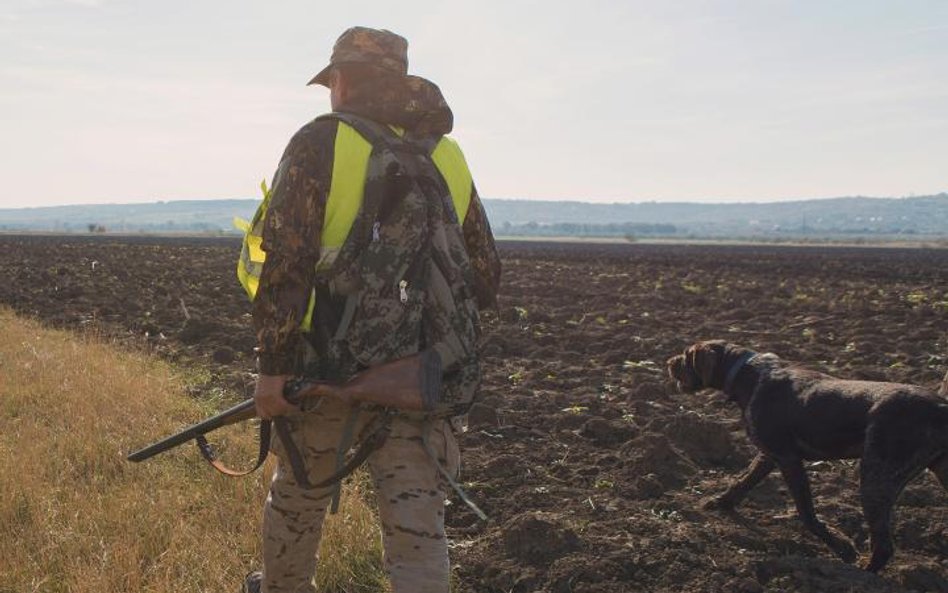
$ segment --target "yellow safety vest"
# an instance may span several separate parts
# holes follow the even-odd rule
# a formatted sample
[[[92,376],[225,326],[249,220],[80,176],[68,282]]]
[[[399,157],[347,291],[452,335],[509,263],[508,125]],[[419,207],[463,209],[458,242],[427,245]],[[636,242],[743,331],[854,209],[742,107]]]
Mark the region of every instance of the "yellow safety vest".
[[[345,242],[354,221],[361,207],[372,145],[358,131],[339,120],[335,142],[332,175],[320,240],[320,257],[317,270],[331,265]],[[255,299],[266,254],[262,248],[262,234],[271,192],[264,181],[261,185],[264,197],[251,222],[235,218],[234,225],[244,231],[242,251],[237,263],[237,276],[251,300]],[[472,193],[472,177],[460,148],[454,140],[444,136],[431,153],[432,160],[448,187],[460,223],[463,224],[470,205]],[[310,330],[315,301],[315,290],[300,328],[306,331]],[[401,135],[401,129],[392,128]]]

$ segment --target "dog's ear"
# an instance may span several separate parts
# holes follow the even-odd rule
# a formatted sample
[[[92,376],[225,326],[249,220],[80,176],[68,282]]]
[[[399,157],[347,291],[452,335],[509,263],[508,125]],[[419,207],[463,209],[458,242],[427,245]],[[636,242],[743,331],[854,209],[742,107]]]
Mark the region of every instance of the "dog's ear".
[[[939,391],[939,395],[948,397],[948,373],[946,373],[942,383]]]
[[[705,347],[705,342],[697,342],[686,349],[684,355],[684,361],[693,378],[693,382],[698,384],[691,385],[694,389],[699,389],[707,386],[705,374],[702,369],[706,364],[706,357],[704,353]]]
[[[719,357],[713,342],[700,342],[688,348],[692,357],[691,361],[692,367],[704,387],[711,387],[715,371],[717,367]]]
[[[670,379],[679,380],[683,377],[683,373],[685,361],[685,356],[682,354],[678,354],[667,359],[666,364],[666,373]]]

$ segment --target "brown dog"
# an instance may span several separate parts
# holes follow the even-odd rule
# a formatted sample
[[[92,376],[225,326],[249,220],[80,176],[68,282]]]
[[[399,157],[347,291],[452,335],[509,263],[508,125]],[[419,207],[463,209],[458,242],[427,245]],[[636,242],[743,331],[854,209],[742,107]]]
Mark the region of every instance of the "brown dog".
[[[804,525],[846,562],[855,561],[856,553],[852,543],[838,531],[822,523],[815,514],[803,461],[860,458],[860,494],[864,514],[870,529],[870,557],[863,567],[875,573],[885,565],[893,553],[891,526],[894,503],[906,484],[928,467],[948,491],[948,401],[920,387],[895,383],[843,380],[788,364],[772,354],[762,354],[722,341],[707,341],[694,344],[667,362],[668,373],[685,393],[711,387],[724,392],[741,409],[747,435],[760,451],[743,475],[721,495],[708,502],[709,508],[732,509],[775,468],[780,469]]]

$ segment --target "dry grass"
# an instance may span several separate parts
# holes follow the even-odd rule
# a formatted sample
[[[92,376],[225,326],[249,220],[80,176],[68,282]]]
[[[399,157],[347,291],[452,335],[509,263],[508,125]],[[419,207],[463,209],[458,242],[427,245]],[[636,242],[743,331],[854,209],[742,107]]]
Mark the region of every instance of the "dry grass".
[[[60,592],[96,593],[237,591],[245,572],[258,565],[260,516],[270,471],[235,480],[219,475],[200,460],[192,445],[135,465],[125,460],[127,452],[206,416],[211,410],[183,394],[183,378],[166,365],[145,355],[124,352],[102,341],[44,329],[0,309],[0,593]],[[377,521],[360,494],[365,480],[357,480],[344,497],[341,513],[327,522],[320,568],[321,591],[378,591],[383,589]],[[256,445],[246,438],[243,447],[249,461]]]

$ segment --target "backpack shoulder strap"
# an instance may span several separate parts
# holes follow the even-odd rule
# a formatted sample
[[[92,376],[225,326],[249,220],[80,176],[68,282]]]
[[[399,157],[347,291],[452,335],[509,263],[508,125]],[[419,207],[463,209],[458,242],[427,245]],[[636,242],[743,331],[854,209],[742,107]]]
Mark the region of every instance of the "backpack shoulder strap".
[[[335,111],[320,116],[315,119],[320,120],[333,120],[345,123],[361,134],[375,148],[381,146],[388,146],[391,138],[397,136],[386,126],[365,117],[346,112],[341,112]]]
[[[403,136],[395,133],[389,126],[359,115],[346,112],[335,111],[319,116],[316,120],[334,120],[345,123],[361,134],[375,149],[382,147],[403,152],[412,152],[431,156],[441,138],[435,137],[415,138],[410,133]]]

